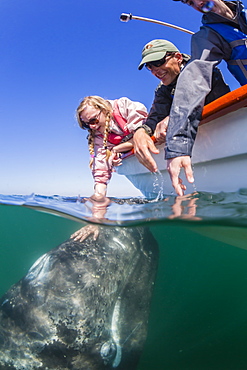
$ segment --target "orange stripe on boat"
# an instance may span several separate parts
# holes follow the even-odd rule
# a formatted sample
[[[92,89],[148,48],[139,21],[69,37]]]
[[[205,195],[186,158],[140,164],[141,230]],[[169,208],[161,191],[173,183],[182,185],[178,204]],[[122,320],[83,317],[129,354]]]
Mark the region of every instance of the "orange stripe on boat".
[[[202,120],[200,124],[204,124],[212,120],[234,111],[247,105],[247,84],[235,90],[230,92],[210,103],[204,107],[202,115]]]

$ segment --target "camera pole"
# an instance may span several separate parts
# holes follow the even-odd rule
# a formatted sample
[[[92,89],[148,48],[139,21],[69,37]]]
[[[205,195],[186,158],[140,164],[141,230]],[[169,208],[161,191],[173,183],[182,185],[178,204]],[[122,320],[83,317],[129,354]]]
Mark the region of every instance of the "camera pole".
[[[178,26],[173,25],[165,22],[152,19],[148,18],[141,17],[132,15],[131,13],[127,14],[128,13],[122,13],[120,16],[120,20],[124,22],[127,22],[133,19],[145,21],[162,25],[176,29],[189,34],[193,34],[195,33],[191,31]]]

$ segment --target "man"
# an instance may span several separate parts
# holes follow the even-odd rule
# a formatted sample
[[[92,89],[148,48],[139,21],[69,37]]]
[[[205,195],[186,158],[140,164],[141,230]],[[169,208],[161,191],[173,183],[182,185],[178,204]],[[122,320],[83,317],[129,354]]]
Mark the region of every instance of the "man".
[[[168,170],[170,174],[173,186],[178,195],[182,195],[186,187],[179,178],[180,167],[184,167],[187,178],[189,182],[193,182],[193,174],[190,162],[190,154],[184,153],[184,143],[175,139],[170,148],[171,134],[169,138],[166,132],[169,119],[170,110],[174,107],[174,101],[175,96],[180,94],[177,90],[177,83],[178,77],[184,73],[189,67],[190,56],[181,53],[174,44],[166,40],[153,40],[144,46],[142,53],[142,59],[138,68],[141,69],[145,65],[149,71],[161,81],[156,90],[154,101],[145,125],[137,129],[134,135],[134,142],[135,154],[139,161],[152,172],[156,172],[158,169],[151,153],[155,154],[160,153],[149,136],[154,135],[158,144],[166,140],[166,157],[168,160]],[[207,91],[205,103],[207,104],[230,91],[223,79],[221,73],[217,68],[213,68],[212,83],[210,82],[211,89]],[[186,94],[183,102],[185,109],[191,98],[195,99],[197,97]],[[192,146],[191,142],[193,142],[195,137],[195,132],[192,131],[186,145]],[[199,85],[198,89],[201,90],[197,94],[205,96],[203,88],[197,80]],[[198,111],[196,120],[199,124],[201,117],[201,110]],[[196,80],[196,73],[190,78]],[[176,161],[178,157],[179,163],[178,168]],[[195,94],[191,90],[189,94]],[[182,127],[179,134],[182,135]],[[189,117],[193,119],[196,117]]]
[[[224,59],[227,63],[228,69],[242,86],[247,83],[247,49],[246,45],[247,41],[247,14],[241,1],[232,1],[216,0],[212,1],[202,0],[172,0],[175,1],[180,1],[192,7],[196,10],[204,14],[202,18],[202,26],[199,31],[192,36],[192,43],[191,47],[192,55],[192,59],[198,59],[212,62],[215,65]]]

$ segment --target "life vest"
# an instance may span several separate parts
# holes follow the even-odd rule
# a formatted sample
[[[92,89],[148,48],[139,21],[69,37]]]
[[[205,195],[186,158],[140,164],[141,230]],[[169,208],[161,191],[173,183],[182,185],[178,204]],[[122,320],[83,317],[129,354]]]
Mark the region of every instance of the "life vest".
[[[208,23],[203,25],[210,28],[211,28],[221,35],[230,45],[232,49],[231,59],[226,61],[228,66],[228,69],[241,85],[247,84],[247,35],[238,29],[226,24],[220,23]]]
[[[120,144],[124,137],[125,137],[130,134],[130,132],[126,127],[127,120],[124,118],[122,116],[119,110],[117,99],[114,103],[113,112],[113,118],[114,120],[121,129],[123,131],[123,135],[121,135],[113,133],[109,133],[108,136],[108,141],[113,144],[116,145]]]

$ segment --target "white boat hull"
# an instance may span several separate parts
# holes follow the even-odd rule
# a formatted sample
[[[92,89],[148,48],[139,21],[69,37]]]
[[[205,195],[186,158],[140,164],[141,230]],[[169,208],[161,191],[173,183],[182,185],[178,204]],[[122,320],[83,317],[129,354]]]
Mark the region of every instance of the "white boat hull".
[[[193,150],[192,159],[195,181],[194,186],[190,185],[184,178],[184,174],[181,175],[187,187],[186,193],[190,193],[194,191],[220,192],[222,191],[227,192],[236,191],[242,188],[247,188],[247,106],[234,111],[199,126],[197,137]],[[140,190],[145,197],[152,198],[157,196],[162,186],[164,195],[174,193],[166,166],[163,147],[160,147],[160,154],[153,156],[163,177],[152,174],[142,165],[138,161],[134,155],[123,160],[123,164],[117,170],[118,173],[124,175],[132,182],[134,186]]]

